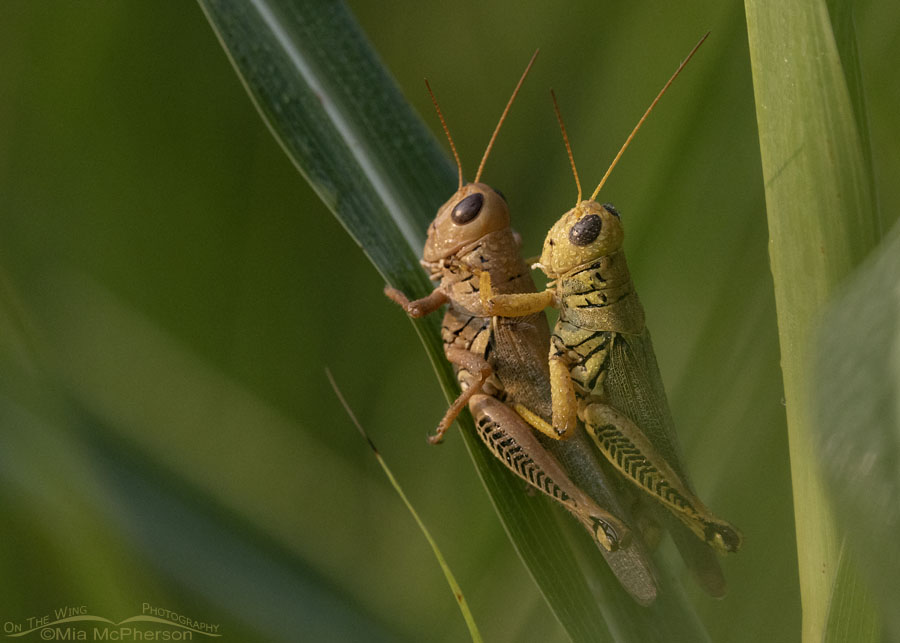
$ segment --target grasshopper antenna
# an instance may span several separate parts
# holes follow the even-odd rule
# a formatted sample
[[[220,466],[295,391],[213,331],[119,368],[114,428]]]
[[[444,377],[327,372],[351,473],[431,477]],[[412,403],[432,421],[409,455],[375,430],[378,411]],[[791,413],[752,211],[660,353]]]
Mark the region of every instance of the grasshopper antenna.
[[[483,171],[485,164],[504,121],[522,85],[534,62],[539,52],[538,48],[534,53],[513,92],[502,114],[489,142],[475,176],[474,182],[478,182]]]
[[[710,32],[707,32],[694,47],[688,55],[679,66],[645,112],[637,124],[612,162],[590,199],[592,201],[596,200],[599,193],[615,166],[650,113],[660,99],[706,39]]]
[[[577,196],[576,205],[582,201],[582,189],[576,167],[572,151],[563,120],[554,91],[550,90],[555,113],[560,126],[561,131],[576,184],[577,190]]]
[[[463,171],[459,156],[453,140],[436,98],[427,79],[425,79],[425,84],[448,140],[455,159],[458,171],[459,183],[458,189],[462,189],[464,181],[463,176]]]

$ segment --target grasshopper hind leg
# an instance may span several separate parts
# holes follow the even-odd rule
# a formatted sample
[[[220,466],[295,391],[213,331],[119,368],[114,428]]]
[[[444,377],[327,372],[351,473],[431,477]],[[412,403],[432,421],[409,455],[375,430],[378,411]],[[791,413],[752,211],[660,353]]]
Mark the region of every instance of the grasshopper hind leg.
[[[598,505],[570,479],[556,459],[539,442],[530,427],[509,407],[495,398],[485,395],[472,396],[470,408],[475,419],[479,436],[492,453],[514,473],[532,486],[560,503],[588,529],[596,541],[607,551],[615,551],[630,544],[630,531],[620,520]]]
[[[657,451],[639,428],[627,417],[608,404],[594,401],[583,406],[582,413],[586,429],[604,456],[628,479],[662,503],[702,540],[720,552],[736,552],[742,544],[742,537],[739,531],[727,522],[715,516],[689,488],[685,482]]]

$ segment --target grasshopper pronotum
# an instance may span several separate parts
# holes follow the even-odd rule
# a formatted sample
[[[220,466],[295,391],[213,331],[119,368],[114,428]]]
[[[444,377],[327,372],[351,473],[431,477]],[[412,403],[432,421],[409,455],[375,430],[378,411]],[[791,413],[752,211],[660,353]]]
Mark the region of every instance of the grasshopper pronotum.
[[[602,508],[572,481],[557,459],[544,448],[530,427],[505,401],[509,400],[542,408],[541,396],[548,398],[549,378],[544,364],[530,357],[545,352],[549,342],[549,331],[543,311],[515,319],[494,318],[484,312],[478,288],[478,274],[488,274],[505,293],[534,292],[535,288],[526,263],[519,257],[519,238],[511,228],[508,208],[504,196],[479,180],[495,138],[533,62],[533,56],[512,95],[488,145],[473,183],[464,185],[462,167],[437,102],[431,95],[456,159],[459,172],[459,188],[439,210],[429,229],[422,262],[438,285],[428,296],[412,302],[401,292],[388,286],[384,292],[411,316],[420,318],[448,304],[442,326],[445,355],[455,368],[463,392],[450,407],[430,441],[437,444],[460,412],[468,405],[484,444],[514,473],[561,504],[581,522],[604,549],[610,552],[628,544],[631,531],[611,512]]]
[[[570,437],[580,419],[600,450],[622,475],[660,502],[706,543],[720,552],[735,552],[743,539],[736,528],[713,515],[691,490],[679,458],[673,424],[648,330],[644,323],[644,313],[631,280],[622,248],[623,234],[619,213],[610,205],[601,205],[595,200],[606,179],[650,111],[707,36],[703,37],[676,71],[642,117],[589,200],[581,200],[581,189],[562,119],[560,124],[578,187],[577,204],[556,222],[546,237],[540,261],[537,265],[550,279],[547,290],[539,293],[492,294],[492,276],[483,274],[479,286],[486,311],[503,316],[529,315],[550,305],[560,308],[559,320],[553,332],[549,360],[553,408],[551,424],[531,412],[525,405],[517,405],[517,410],[534,427],[554,439]]]

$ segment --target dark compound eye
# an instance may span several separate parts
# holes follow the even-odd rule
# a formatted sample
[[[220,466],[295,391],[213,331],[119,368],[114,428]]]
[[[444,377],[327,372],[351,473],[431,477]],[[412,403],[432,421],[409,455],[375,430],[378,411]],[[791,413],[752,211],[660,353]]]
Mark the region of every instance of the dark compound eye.
[[[592,214],[582,218],[573,225],[569,233],[569,240],[573,245],[580,246],[586,246],[595,241],[601,232],[602,224],[602,220],[600,216],[596,214]]]
[[[451,218],[454,223],[462,225],[468,223],[477,217],[483,205],[484,199],[482,193],[474,193],[460,201],[454,208],[451,214]]]
[[[498,194],[504,202],[507,202],[507,200],[505,196],[499,189],[493,188],[492,188],[496,194]]]
[[[609,213],[613,215],[617,218],[620,218],[620,214],[617,210],[613,205],[609,203],[604,203],[603,206]]]

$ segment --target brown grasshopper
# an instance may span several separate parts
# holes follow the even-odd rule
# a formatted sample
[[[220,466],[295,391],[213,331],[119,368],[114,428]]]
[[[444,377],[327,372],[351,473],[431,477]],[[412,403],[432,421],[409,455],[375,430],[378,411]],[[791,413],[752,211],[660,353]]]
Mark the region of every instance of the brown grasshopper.
[[[650,111],[707,36],[703,37],[675,72],[633,130],[590,199],[582,201],[580,185],[562,119],[556,109],[578,188],[577,205],[562,216],[546,237],[539,266],[550,279],[547,290],[537,293],[492,294],[493,275],[483,274],[480,279],[482,303],[489,313],[506,316],[529,315],[548,306],[559,307],[560,315],[551,340],[549,367],[552,384],[552,422],[548,423],[523,405],[515,407],[530,424],[554,440],[570,438],[580,419],[602,453],[622,475],[657,500],[707,544],[721,552],[736,552],[743,540],[738,529],[713,515],[692,491],[679,458],[673,424],[643,312],[628,271],[622,246],[623,234],[619,214],[611,205],[601,205],[595,200],[606,179]],[[715,594],[725,589],[716,575],[717,565],[700,560],[700,567],[706,567],[706,586]]]
[[[461,164],[450,134],[433,94],[432,98],[456,159],[459,175],[459,189],[439,210],[428,231],[422,263],[438,286],[428,296],[411,302],[401,291],[386,286],[385,293],[412,317],[423,317],[448,304],[442,326],[445,355],[455,368],[462,393],[450,406],[430,442],[438,443],[460,412],[468,405],[483,442],[505,466],[529,484],[557,501],[582,523],[605,551],[614,551],[630,542],[630,530],[614,514],[602,508],[571,479],[557,459],[543,447],[535,433],[505,401],[511,400],[549,411],[549,379],[544,362],[533,357],[544,353],[549,343],[549,331],[543,311],[515,319],[493,318],[483,310],[478,286],[480,274],[489,274],[502,293],[534,292],[535,288],[526,264],[519,256],[520,239],[510,226],[509,207],[501,194],[479,180],[487,158],[501,126],[533,62],[533,57],[510,98],[485,152],[473,183],[464,184]]]

